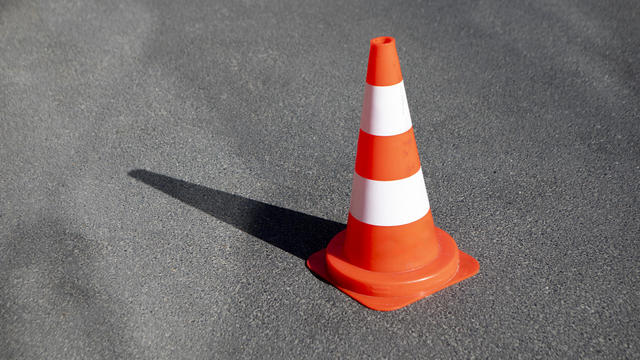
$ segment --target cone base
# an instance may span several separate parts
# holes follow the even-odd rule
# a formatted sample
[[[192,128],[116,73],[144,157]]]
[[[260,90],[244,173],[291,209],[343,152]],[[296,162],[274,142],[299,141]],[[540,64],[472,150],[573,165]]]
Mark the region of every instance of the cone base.
[[[317,275],[331,284],[363,305],[371,309],[381,311],[390,311],[398,309],[415,302],[434,293],[457,283],[478,273],[479,269],[479,264],[476,259],[465,253],[459,250],[459,262],[457,270],[454,276],[446,282],[437,287],[408,296],[391,297],[366,295],[338,286],[328,273],[326,262],[326,248],[311,255],[307,262],[308,268]],[[452,240],[450,235],[440,229],[436,228],[438,235],[444,237],[448,237],[444,241]]]

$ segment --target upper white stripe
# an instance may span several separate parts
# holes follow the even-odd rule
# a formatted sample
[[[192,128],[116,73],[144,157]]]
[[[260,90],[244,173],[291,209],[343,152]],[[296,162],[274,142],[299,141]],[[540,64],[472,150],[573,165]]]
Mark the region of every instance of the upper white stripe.
[[[409,130],[412,126],[403,80],[400,83],[389,86],[374,86],[369,84],[365,84],[365,93],[362,112],[360,128],[369,134],[381,136],[388,136],[400,134]]]
[[[430,207],[422,172],[421,167],[414,175],[400,180],[386,181],[377,181],[364,178],[354,172],[350,209],[351,215],[363,222],[371,225],[386,226],[391,226],[407,224],[415,221],[426,215]]]

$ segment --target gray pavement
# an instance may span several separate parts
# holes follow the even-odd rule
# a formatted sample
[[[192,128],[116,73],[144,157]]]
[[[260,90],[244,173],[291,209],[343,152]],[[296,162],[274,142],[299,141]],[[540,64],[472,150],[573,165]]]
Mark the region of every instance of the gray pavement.
[[[640,4],[636,1],[473,1],[391,2],[275,1],[271,2],[0,0],[0,358],[43,359],[132,358],[640,358],[640,221]],[[453,235],[460,248],[480,260],[480,274],[398,311],[385,313],[368,310],[307,271],[303,260],[345,226],[368,52],[368,38],[381,35],[395,36],[435,223]]]

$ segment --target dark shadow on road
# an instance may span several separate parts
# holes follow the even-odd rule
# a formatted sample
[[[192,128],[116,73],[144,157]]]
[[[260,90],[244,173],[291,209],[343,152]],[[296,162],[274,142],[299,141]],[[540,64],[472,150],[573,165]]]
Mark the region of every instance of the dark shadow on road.
[[[218,219],[304,260],[308,258],[311,254],[323,248],[335,234],[344,229],[345,225],[340,223],[235,195],[141,169],[129,171],[128,175]]]

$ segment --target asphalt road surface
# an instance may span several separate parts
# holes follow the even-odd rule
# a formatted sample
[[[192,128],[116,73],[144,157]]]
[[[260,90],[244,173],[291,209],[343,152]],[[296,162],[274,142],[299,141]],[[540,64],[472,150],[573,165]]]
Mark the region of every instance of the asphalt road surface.
[[[436,1],[410,2],[272,1],[0,1],[0,358],[49,359],[132,358],[640,358],[640,3],[636,1]],[[480,274],[400,310],[386,313],[369,310],[314,276],[305,266],[305,259],[343,228],[346,221],[370,37],[395,36],[435,224],[451,233],[461,249],[480,260]]]

